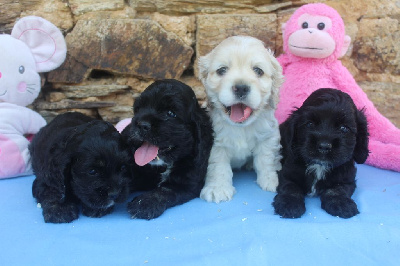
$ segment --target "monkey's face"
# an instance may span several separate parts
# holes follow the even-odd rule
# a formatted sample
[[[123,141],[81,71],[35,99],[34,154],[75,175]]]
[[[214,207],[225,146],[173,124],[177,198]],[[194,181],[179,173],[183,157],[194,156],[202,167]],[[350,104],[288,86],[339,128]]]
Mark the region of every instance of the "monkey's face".
[[[331,19],[325,16],[315,16],[305,13],[299,17],[298,22],[298,30],[294,31],[289,37],[288,41],[289,47],[290,52],[295,55],[306,58],[325,58],[331,55],[335,50],[336,45],[335,41],[332,37],[329,32],[332,27],[332,23]]]

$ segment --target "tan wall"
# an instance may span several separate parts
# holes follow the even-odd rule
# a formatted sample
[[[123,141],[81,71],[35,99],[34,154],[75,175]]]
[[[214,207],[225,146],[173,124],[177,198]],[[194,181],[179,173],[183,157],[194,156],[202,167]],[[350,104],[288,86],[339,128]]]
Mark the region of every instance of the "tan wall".
[[[105,0],[101,1],[87,0],[0,0],[0,32],[9,33],[17,18],[29,15],[36,15],[46,18],[60,28],[65,35],[68,47],[67,61],[57,70],[41,76],[46,80],[40,96],[32,106],[48,119],[67,110],[77,110],[115,123],[123,118],[132,116],[132,105],[135,97],[155,79],[166,78],[177,78],[189,84],[194,88],[199,99],[204,101],[205,95],[201,83],[196,79],[194,67],[196,56],[205,54],[226,37],[241,34],[254,36],[264,41],[278,56],[282,51],[281,24],[287,20],[296,8],[306,3],[323,2],[335,8],[341,15],[345,22],[346,32],[352,39],[351,47],[342,61],[381,112],[400,128],[400,2],[393,0],[349,0],[311,1],[215,0],[211,1],[203,0],[186,1],[172,0]]]

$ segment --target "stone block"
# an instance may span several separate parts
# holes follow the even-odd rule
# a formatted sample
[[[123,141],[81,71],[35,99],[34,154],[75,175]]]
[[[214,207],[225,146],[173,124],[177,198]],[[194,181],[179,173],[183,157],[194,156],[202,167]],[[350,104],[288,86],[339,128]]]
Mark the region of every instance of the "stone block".
[[[179,37],[172,33],[166,31],[157,23],[151,20],[135,19],[114,19],[109,20],[102,20],[78,21],[73,30],[66,37],[69,58],[60,68],[52,72],[49,80],[56,82],[75,83],[82,82],[87,76],[89,71],[94,69],[107,71],[121,75],[131,75],[143,78],[151,78],[155,79],[168,78],[179,78],[183,72],[189,65],[193,53],[193,49],[182,41]]]

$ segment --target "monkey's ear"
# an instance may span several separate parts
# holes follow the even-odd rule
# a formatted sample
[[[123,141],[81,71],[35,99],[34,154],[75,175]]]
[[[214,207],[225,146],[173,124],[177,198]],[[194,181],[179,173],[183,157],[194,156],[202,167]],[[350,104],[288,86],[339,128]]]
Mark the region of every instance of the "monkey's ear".
[[[345,35],[344,41],[341,51],[339,55],[339,58],[343,57],[346,53],[350,45],[351,41],[351,37],[347,35]]]

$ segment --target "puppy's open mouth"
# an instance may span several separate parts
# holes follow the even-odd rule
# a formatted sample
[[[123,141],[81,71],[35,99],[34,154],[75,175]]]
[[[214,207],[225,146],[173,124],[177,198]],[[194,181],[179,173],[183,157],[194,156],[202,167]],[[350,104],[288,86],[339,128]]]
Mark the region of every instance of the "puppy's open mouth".
[[[171,150],[173,148],[171,147],[163,148],[161,149],[157,146],[145,141],[142,144],[135,152],[134,154],[134,158],[137,165],[142,166],[143,166],[153,161],[158,161],[160,160],[159,155],[159,153]]]
[[[253,111],[252,109],[244,104],[240,103],[238,103],[228,107],[225,107],[225,110],[229,117],[231,121],[235,122],[236,123],[240,123],[246,121],[251,115]]]

